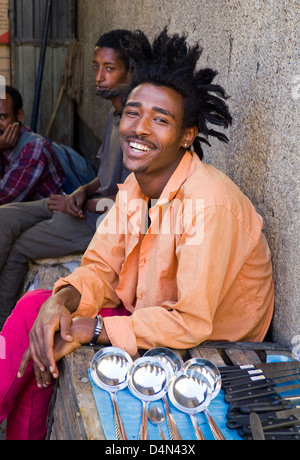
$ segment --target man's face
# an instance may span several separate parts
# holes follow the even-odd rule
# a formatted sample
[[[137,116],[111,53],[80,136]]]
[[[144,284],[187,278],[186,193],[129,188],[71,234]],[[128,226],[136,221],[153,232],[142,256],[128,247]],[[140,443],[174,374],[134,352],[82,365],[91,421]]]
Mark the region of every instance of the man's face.
[[[181,95],[173,89],[162,86],[156,86],[149,83],[145,83],[134,89],[129,96],[123,112],[120,124],[120,130],[124,164],[127,169],[136,173],[144,173],[157,175],[162,174],[168,170],[175,170],[184,153],[184,140],[187,133],[182,129],[183,113],[183,99]]]
[[[97,89],[100,93],[103,91],[113,90],[117,86],[121,84],[127,83],[129,73],[125,66],[124,62],[119,56],[119,52],[111,48],[105,47],[96,47],[94,52],[93,65],[94,70]]]
[[[8,94],[6,94],[6,99],[0,99],[0,136],[2,136],[5,131],[6,131],[7,127],[15,122],[20,121],[16,115],[14,113],[13,106],[13,102],[11,96]]]

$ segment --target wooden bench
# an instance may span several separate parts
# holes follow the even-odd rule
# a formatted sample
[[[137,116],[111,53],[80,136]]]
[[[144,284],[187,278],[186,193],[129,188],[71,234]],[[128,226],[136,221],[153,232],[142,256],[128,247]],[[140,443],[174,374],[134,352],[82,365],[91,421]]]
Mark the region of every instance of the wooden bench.
[[[105,440],[105,434],[97,410],[88,373],[89,366],[94,354],[100,347],[94,348],[85,346],[64,358],[60,363],[60,376],[52,403],[48,426],[47,440]],[[218,366],[224,366],[261,363],[266,361],[268,355],[283,355],[292,359],[291,353],[278,345],[270,343],[221,343],[207,342],[195,348],[184,350],[174,350],[185,360],[195,357],[201,357],[209,360]],[[143,355],[143,349],[135,358]]]

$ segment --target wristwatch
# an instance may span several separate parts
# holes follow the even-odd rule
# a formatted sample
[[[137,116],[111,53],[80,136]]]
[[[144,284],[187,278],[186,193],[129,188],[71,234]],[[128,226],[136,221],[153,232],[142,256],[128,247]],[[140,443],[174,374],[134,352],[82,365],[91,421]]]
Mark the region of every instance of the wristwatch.
[[[97,318],[97,323],[95,329],[94,335],[90,343],[90,346],[94,346],[96,344],[103,327],[103,320],[101,315],[97,315],[96,320]]]

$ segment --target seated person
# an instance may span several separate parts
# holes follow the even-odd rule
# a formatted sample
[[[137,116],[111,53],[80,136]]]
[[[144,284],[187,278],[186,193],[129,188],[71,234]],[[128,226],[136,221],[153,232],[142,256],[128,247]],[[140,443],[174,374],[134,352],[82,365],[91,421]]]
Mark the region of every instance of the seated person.
[[[0,330],[17,302],[27,272],[29,261],[48,258],[56,258],[76,253],[84,253],[96,230],[96,225],[103,217],[106,207],[100,205],[100,200],[109,197],[114,201],[117,190],[117,184],[123,182],[130,172],[123,167],[123,157],[119,135],[119,129],[121,102],[116,90],[118,86],[127,82],[129,74],[129,60],[122,50],[121,43],[126,41],[126,37],[130,35],[130,31],[117,29],[104,34],[97,41],[93,56],[93,67],[97,91],[97,95],[110,100],[112,105],[108,113],[103,141],[99,151],[100,165],[97,177],[91,182],[80,187],[70,195],[53,195],[49,198],[28,203],[13,203],[0,207],[0,284],[2,288],[0,292]]]
[[[22,124],[24,115],[22,97],[16,89],[10,86],[6,86],[6,99],[0,99],[0,205],[13,202],[20,202],[37,200],[48,197],[52,194],[64,193],[65,176],[51,145],[46,139],[40,138],[27,140],[26,134],[31,130]]]
[[[242,341],[263,341],[272,317],[274,298],[270,252],[262,230],[262,220],[249,200],[230,179],[212,166],[202,163],[201,136],[226,140],[224,134],[208,127],[208,123],[226,128],[231,121],[223,89],[212,82],[216,74],[211,69],[195,70],[201,52],[198,46],[188,47],[185,37],[169,36],[166,29],[152,43],[137,52],[130,48],[135,66],[127,93],[123,95],[125,104],[120,124],[120,133],[125,166],[133,172],[120,187],[115,205],[98,228],[79,268],[72,274],[56,284],[53,295],[48,292],[35,292],[20,301],[3,328],[2,335],[6,341],[7,359],[0,362],[0,373],[4,376],[0,383],[0,422],[9,415],[8,428],[16,419],[19,436],[22,429],[19,414],[22,410],[14,402],[22,390],[27,399],[32,392],[38,393],[39,425],[35,423],[35,439],[45,435],[45,420],[54,379],[58,378],[57,360],[88,342],[121,347],[134,356],[139,348],[148,349],[159,346],[184,349],[196,346],[207,340]],[[141,32],[136,35],[140,44],[145,38]]]

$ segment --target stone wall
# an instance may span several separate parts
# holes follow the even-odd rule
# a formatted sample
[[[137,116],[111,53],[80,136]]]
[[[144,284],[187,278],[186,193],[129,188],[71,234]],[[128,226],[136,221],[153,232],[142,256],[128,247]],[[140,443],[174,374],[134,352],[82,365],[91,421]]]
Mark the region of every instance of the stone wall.
[[[299,56],[300,4],[298,0],[168,0],[78,0],[78,32],[84,55],[86,83],[84,101],[77,112],[83,121],[100,140],[103,133],[103,118],[108,106],[94,96],[93,74],[90,72],[94,45],[101,34],[114,28],[142,29],[151,39],[167,24],[171,33],[187,33],[191,44],[199,41],[204,49],[200,66],[210,66],[219,72],[217,80],[224,86],[231,97],[229,104],[235,122],[229,131],[230,143],[228,147],[216,142],[206,151],[205,161],[213,164],[230,176],[252,201],[264,219],[264,230],[272,251],[276,292],[276,310],[273,326],[275,341],[290,345],[293,337],[300,333],[299,256],[299,179],[300,175],[299,146],[300,71]]]

